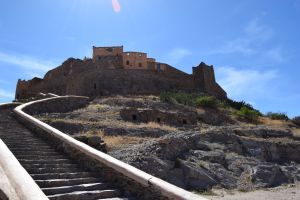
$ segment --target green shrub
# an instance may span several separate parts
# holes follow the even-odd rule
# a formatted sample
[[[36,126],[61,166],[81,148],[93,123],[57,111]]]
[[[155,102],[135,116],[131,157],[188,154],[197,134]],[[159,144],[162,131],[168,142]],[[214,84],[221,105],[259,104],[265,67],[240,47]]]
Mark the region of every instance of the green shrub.
[[[251,104],[247,103],[244,101],[235,101],[231,99],[227,98],[229,99],[227,99],[224,101],[223,101],[225,105],[227,105],[237,110],[241,110],[244,107],[250,109],[248,110],[252,110],[258,113],[260,117],[261,115],[262,117],[262,113],[258,110],[254,108]]]
[[[195,99],[201,95],[197,94],[193,94],[181,92],[162,92],[160,95],[160,100],[163,102],[171,103],[172,104],[176,104],[176,103],[192,106],[196,105],[195,104]]]
[[[289,120],[289,117],[284,113],[277,112],[279,113],[268,112],[266,115],[266,117],[268,117],[274,120],[285,120],[285,121]]]
[[[170,93],[171,92],[162,92],[160,95],[160,100],[163,102],[174,104],[178,103],[177,102],[174,98]]]
[[[260,114],[258,111],[249,109],[248,107],[244,106],[240,108],[240,110],[235,113],[236,115],[242,119],[252,122],[257,122],[259,118]]]
[[[206,107],[215,108],[218,106],[218,101],[215,97],[211,96],[204,96],[196,98],[195,103],[198,106]]]
[[[231,107],[237,110],[239,110],[243,107],[246,107],[250,109],[250,110],[254,110],[253,106],[251,104],[247,103],[244,101],[235,101],[231,99],[229,99],[229,98],[225,100],[226,105],[227,104]]]

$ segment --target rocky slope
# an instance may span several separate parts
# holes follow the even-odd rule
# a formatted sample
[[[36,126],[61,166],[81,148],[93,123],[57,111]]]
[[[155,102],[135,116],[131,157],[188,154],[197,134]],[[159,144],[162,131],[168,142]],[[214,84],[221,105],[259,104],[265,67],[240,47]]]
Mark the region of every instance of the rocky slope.
[[[58,113],[39,115],[41,119],[63,131],[78,138],[99,136],[103,139],[97,143],[104,141],[108,147],[108,153],[113,156],[174,184],[192,191],[201,191],[216,188],[235,189],[243,191],[274,187],[286,184],[298,183],[300,179],[300,140],[296,133],[300,130],[294,124],[282,123],[275,125],[263,123],[258,125],[248,124],[237,120],[226,110],[218,110],[203,108],[193,108],[181,105],[172,105],[160,102],[157,97],[110,97],[95,100],[86,108],[67,113]]]

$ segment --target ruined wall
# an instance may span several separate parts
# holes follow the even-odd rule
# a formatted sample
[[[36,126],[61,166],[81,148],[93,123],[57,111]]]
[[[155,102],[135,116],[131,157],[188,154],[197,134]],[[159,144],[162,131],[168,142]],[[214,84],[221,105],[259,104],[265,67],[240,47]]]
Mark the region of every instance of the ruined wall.
[[[40,91],[42,89],[43,85],[43,79],[41,79],[36,77],[29,81],[21,80],[19,79],[17,83],[16,93],[15,95],[15,99],[26,99],[34,96],[40,92],[37,91]]]
[[[215,97],[222,98],[226,98],[227,95],[225,91],[216,83],[215,78],[213,66],[209,66],[202,62],[201,62],[199,66],[195,67],[193,67],[193,76],[195,84],[195,87],[198,87],[203,88],[204,91],[210,95],[217,96]]]
[[[98,59],[98,57],[113,56],[123,55],[123,46],[109,47],[94,47],[93,45],[93,59],[94,61]]]

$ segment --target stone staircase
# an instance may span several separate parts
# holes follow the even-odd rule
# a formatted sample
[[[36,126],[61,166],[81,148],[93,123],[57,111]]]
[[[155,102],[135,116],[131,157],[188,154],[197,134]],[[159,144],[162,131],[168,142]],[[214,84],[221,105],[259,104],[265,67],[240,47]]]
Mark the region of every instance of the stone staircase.
[[[0,110],[0,137],[31,176],[50,200],[95,200],[99,199],[114,200],[125,200],[123,193],[121,189],[113,188],[111,184],[105,181],[99,174],[82,169],[78,164],[74,163],[66,156],[58,152],[45,141],[32,133],[13,118],[11,110]]]

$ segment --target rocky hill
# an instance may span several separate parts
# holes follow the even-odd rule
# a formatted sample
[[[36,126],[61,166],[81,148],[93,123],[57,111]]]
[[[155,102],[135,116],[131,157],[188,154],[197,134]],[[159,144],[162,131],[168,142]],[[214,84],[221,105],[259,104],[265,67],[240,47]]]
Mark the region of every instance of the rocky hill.
[[[297,184],[300,180],[300,129],[298,125],[289,120],[274,120],[263,116],[257,111],[246,105],[237,110],[234,102],[230,104],[214,99],[200,99],[192,101],[192,97],[183,100],[171,95],[161,95],[160,98],[156,96],[119,96],[96,98],[85,108],[66,113],[60,113],[42,114],[37,117],[57,128],[90,145],[132,165],[181,187],[192,191],[212,194],[212,190],[220,189],[244,191],[251,191],[263,188],[271,188],[291,184]]]

